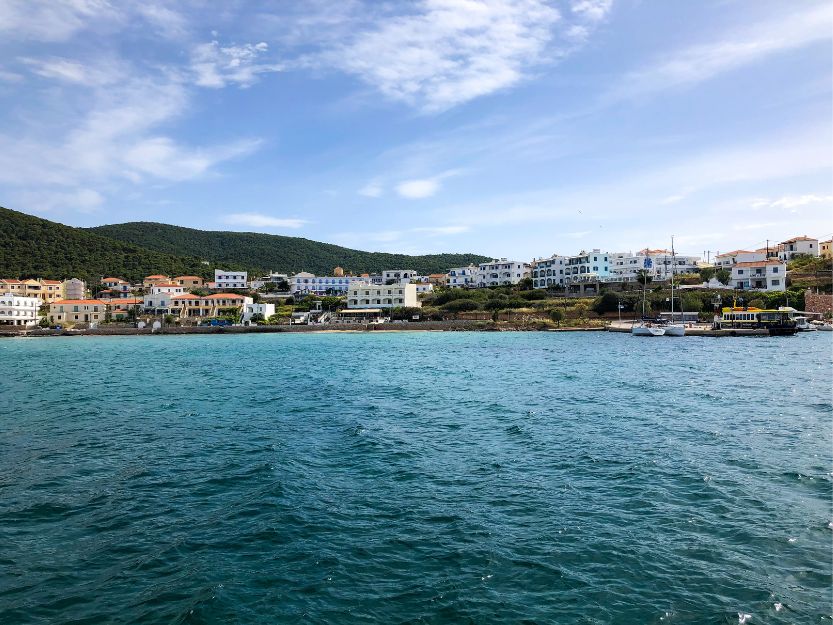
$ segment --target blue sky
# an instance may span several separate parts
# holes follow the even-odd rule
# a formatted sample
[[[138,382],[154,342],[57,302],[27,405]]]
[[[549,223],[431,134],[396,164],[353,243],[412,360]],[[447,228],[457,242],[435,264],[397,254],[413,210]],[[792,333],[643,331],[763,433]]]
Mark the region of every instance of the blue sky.
[[[801,233],[828,238],[833,233],[831,46],[833,12],[830,2],[768,0],[675,2],[639,0],[427,0],[418,2],[242,1],[3,0],[0,9],[0,205],[80,227],[144,219],[201,228],[288,234],[370,250],[416,253],[455,251],[526,259],[599,247],[613,252],[667,246],[674,234],[678,251],[695,254],[750,247]]]

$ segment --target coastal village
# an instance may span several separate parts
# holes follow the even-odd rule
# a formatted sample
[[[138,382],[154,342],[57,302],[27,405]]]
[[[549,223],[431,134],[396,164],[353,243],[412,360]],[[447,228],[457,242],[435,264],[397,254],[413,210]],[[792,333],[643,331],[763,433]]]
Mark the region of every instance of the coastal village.
[[[149,275],[134,283],[117,276],[102,276],[98,284],[89,284],[74,276],[63,280],[11,277],[0,279],[0,325],[7,330],[25,331],[38,328],[60,330],[126,327],[155,330],[167,328],[285,325],[330,326],[426,321],[470,321],[539,322],[547,326],[618,327],[649,314],[656,319],[690,324],[718,322],[718,313],[750,310],[785,309],[820,322],[833,314],[830,286],[831,241],[800,235],[767,247],[753,250],[739,249],[705,258],[658,248],[615,253],[595,249],[572,255],[556,255],[525,261],[502,258],[424,276],[411,269],[389,269],[376,274],[353,274],[338,266],[327,277],[301,272],[291,275],[277,272],[251,278],[246,271],[215,269],[212,280],[199,275]],[[795,292],[798,274],[805,278],[800,309],[790,307],[790,282]]]

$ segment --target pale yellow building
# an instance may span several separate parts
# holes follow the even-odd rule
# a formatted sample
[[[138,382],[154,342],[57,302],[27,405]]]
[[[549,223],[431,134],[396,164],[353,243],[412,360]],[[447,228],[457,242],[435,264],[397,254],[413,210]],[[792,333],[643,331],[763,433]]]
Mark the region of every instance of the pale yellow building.
[[[81,299],[79,300],[59,300],[50,304],[48,317],[50,324],[73,324],[77,323],[92,324],[96,324],[104,321],[107,313],[108,303],[104,301],[92,299],[91,300]]]
[[[170,283],[172,279],[168,276],[159,274],[157,274],[146,276],[143,280],[143,286],[146,290],[152,286],[162,283]]]
[[[833,258],[833,249],[831,249],[831,245],[833,245],[833,239],[827,239],[829,240],[819,242],[819,252],[821,257],[828,258]]]
[[[178,276],[173,278],[172,282],[176,283],[189,289],[194,288],[199,288],[203,287],[205,282],[203,278],[199,276],[193,276],[187,275],[185,276]]]

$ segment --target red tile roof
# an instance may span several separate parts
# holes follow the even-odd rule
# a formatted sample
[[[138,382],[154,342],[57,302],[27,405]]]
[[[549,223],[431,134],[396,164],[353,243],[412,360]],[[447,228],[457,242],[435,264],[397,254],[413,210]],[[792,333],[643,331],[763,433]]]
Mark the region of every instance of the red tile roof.
[[[83,299],[79,300],[58,300],[51,303],[51,305],[68,304],[72,304],[97,305],[106,306],[108,303],[102,300],[94,299],[86,300]]]
[[[238,294],[230,293],[218,293],[220,294],[215,294],[207,296],[206,299],[244,299],[244,296]]]

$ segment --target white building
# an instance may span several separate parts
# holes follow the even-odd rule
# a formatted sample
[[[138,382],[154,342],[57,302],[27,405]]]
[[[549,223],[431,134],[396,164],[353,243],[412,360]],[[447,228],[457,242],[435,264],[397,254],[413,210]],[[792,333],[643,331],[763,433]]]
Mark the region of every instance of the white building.
[[[618,281],[628,282],[636,280],[638,270],[645,270],[653,279],[668,280],[672,274],[676,275],[694,273],[699,271],[700,258],[696,256],[677,254],[665,249],[650,249],[646,248],[634,254],[630,252],[623,252],[610,254],[610,275]]]
[[[62,282],[61,286],[63,299],[77,300],[84,299],[86,292],[86,283],[78,278],[71,278]]]
[[[470,265],[466,267],[451,268],[447,275],[447,286],[451,288],[472,288],[477,286],[477,282],[478,266]]]
[[[589,252],[582,251],[577,255],[568,256],[564,257],[564,284],[580,282],[595,282],[601,279],[607,279],[610,275],[610,258],[608,252],[603,252],[599,249],[594,249]]]
[[[33,326],[37,324],[39,320],[39,308],[41,304],[41,298],[22,296],[6,292],[5,294],[0,294],[0,326],[4,325],[19,326]]]
[[[502,258],[479,264],[476,276],[475,286],[484,287],[511,285],[516,285],[523,279],[530,276],[530,264],[525,262],[513,261]]]
[[[221,290],[230,289],[243,289],[247,288],[248,279],[247,272],[241,271],[229,271],[216,269],[214,282],[212,288]]]
[[[261,303],[254,303],[248,302],[243,306],[242,315],[242,321],[243,325],[251,325],[253,315],[262,315],[265,320],[274,315],[276,310],[275,305],[273,304]]]
[[[416,271],[404,269],[396,269],[392,270],[386,270],[382,272],[382,280],[383,284],[406,284],[417,279],[418,275]]]
[[[564,285],[564,267],[566,259],[564,256],[554,255],[548,258],[536,259],[532,264],[531,276],[533,281],[534,288],[546,289]]]
[[[159,283],[150,287],[149,292],[150,295],[157,295],[161,293],[167,293],[173,295],[180,295],[186,293],[186,287],[177,283],[170,282],[168,283]]]
[[[778,246],[778,258],[783,261],[791,260],[797,256],[803,255],[812,256],[819,256],[819,243],[818,239],[805,236],[798,236],[782,242]]]
[[[738,289],[744,289],[774,291],[786,291],[786,278],[787,268],[785,262],[774,259],[757,261],[738,263],[732,266],[729,286]]]
[[[351,284],[362,283],[367,279],[351,276],[317,276],[314,274],[305,272],[301,272],[289,278],[290,291],[293,295],[298,294],[310,294],[322,296],[325,295],[343,295],[347,293]]]
[[[367,283],[354,283],[349,286],[347,300],[349,309],[387,309],[399,307],[422,307],[417,298],[416,285],[411,284],[378,285]]]
[[[434,289],[434,285],[430,283],[426,282],[415,282],[413,283],[416,288],[416,292],[418,295],[424,293],[431,293]]]
[[[715,267],[718,269],[724,268],[729,269],[735,264],[743,262],[756,262],[766,260],[766,252],[761,250],[752,251],[748,250],[736,250],[716,255],[714,261]]]

